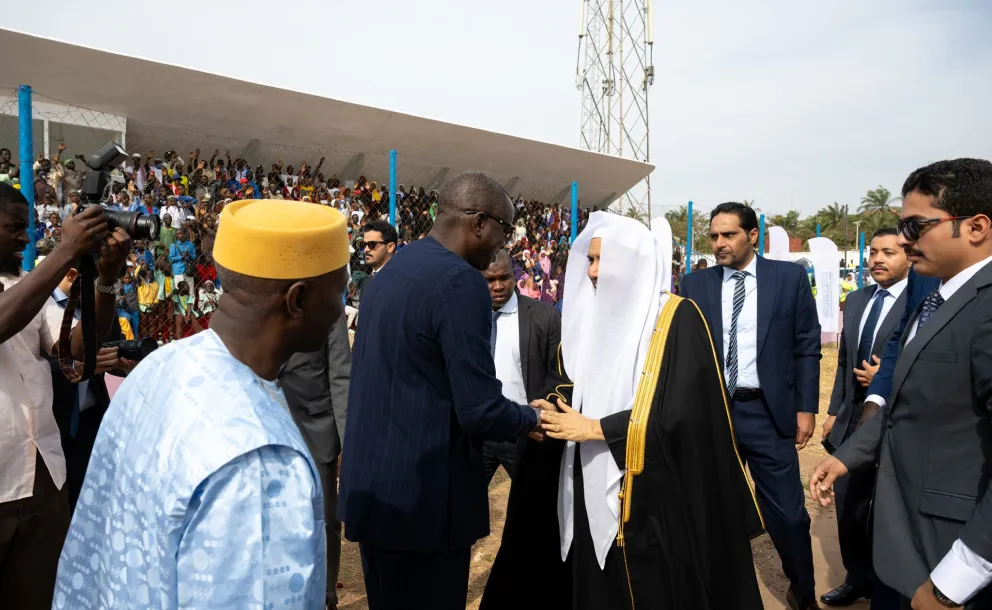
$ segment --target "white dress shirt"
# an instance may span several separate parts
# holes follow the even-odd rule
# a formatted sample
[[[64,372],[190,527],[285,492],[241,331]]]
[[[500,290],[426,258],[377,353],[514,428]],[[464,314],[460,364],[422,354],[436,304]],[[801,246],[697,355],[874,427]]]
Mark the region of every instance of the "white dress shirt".
[[[757,367],[757,291],[756,268],[757,255],[753,255],[750,263],[742,270],[745,274],[744,286],[745,290],[745,299],[738,320],[737,334],[738,366],[737,389],[760,389],[760,384]],[[730,332],[732,324],[733,304],[736,281],[732,276],[737,270],[723,266],[722,305],[724,362],[726,363],[729,352]],[[726,364],[724,374],[726,379]]]
[[[954,542],[951,549],[931,573],[931,580],[940,591],[954,602],[963,604],[992,582],[992,563],[975,553],[959,539]],[[980,270],[992,262],[992,256],[967,268],[940,286],[939,291],[945,302]],[[911,321],[907,343],[915,337],[918,325],[918,318]]]
[[[896,301],[902,294],[908,284],[908,276],[902,280],[885,289],[888,293],[883,295],[881,286],[878,286],[862,314],[859,324],[857,337],[859,342],[872,307],[879,298],[884,299],[881,311],[872,334],[872,339],[873,347],[881,324],[889,314]],[[861,368],[861,363],[856,363],[856,368]]]
[[[66,469],[60,434],[52,409],[53,395],[52,371],[44,355],[50,353],[59,335],[63,311],[50,297],[43,307],[19,333],[0,345],[0,414],[0,452],[0,503],[31,497],[33,493],[36,459],[36,451],[40,454],[57,488],[61,489],[66,479]],[[18,283],[20,277],[0,276],[5,291]]]
[[[524,405],[528,404],[526,388],[521,365],[518,305],[519,301],[515,291],[505,305],[498,310],[500,315],[496,318],[496,344],[494,354],[496,377],[501,381],[503,396],[512,401]]]
[[[890,311],[895,302],[899,297],[908,285],[908,276],[888,289],[892,296],[886,298],[879,320],[873,335],[873,346],[880,325]],[[881,286],[876,291],[862,315],[859,325],[859,338],[869,315],[871,307],[877,297],[878,299]],[[886,404],[887,400],[879,395],[873,394],[866,397],[865,402],[872,402],[883,408]],[[854,368],[861,368],[861,363],[855,363]]]

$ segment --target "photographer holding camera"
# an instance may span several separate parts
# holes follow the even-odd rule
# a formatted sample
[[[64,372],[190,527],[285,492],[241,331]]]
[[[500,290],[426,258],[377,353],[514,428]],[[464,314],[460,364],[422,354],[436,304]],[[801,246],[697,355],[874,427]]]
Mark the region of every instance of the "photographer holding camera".
[[[0,183],[0,298],[0,413],[4,413],[0,430],[0,550],[0,607],[31,609],[51,607],[58,560],[69,521],[65,462],[59,430],[52,410],[53,390],[51,371],[46,356],[55,353],[64,312],[50,296],[79,258],[99,253],[95,286],[95,323],[97,340],[103,342],[116,314],[116,284],[131,244],[129,233],[120,227],[111,232],[102,206],[90,206],[63,222],[61,244],[29,274],[21,274],[22,252],[29,242],[27,231],[31,210],[24,196],[14,187]],[[71,332],[70,357],[80,362],[84,356],[82,325],[76,324]]]

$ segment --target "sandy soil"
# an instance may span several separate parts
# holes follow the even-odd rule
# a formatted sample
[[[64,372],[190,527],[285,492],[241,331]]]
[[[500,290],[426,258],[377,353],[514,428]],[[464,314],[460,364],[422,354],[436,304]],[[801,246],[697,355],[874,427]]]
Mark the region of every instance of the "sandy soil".
[[[843,581],[844,571],[839,552],[837,537],[836,516],[833,507],[824,509],[809,499],[807,493],[807,507],[812,519],[811,529],[818,596],[837,586]],[[498,550],[510,482],[505,473],[499,470],[490,488],[491,535],[477,544],[473,551],[467,609],[476,609],[485,586],[489,568]],[[753,543],[754,562],[766,610],[784,610],[788,582],[782,573],[779,558],[769,538],[764,535]],[[799,455],[804,484],[814,468],[826,455],[820,443],[820,430],[826,411],[837,363],[836,347],[828,346],[823,349],[821,368],[820,414],[814,439]],[[340,610],[367,610],[357,545],[345,542],[343,549],[339,588]],[[868,608],[868,604],[863,601],[851,608]]]

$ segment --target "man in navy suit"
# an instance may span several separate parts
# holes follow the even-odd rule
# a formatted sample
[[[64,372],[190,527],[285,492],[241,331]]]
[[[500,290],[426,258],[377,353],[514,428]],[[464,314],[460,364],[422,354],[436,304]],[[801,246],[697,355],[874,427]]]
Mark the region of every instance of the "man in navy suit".
[[[754,210],[740,203],[722,203],[711,212],[710,237],[718,265],[685,275],[680,294],[695,301],[707,318],[724,372],[738,447],[754,479],[758,501],[770,535],[782,559],[783,569],[791,584],[786,601],[793,610],[816,608],[809,516],[805,508],[805,496],[796,450],[804,448],[813,434],[819,398],[820,327],[806,271],[799,265],[758,257],[754,249],[758,236],[758,222]]]
[[[429,608],[433,610],[463,610],[466,603],[471,545],[489,533],[488,493],[481,448],[483,439],[505,441],[535,431],[539,422],[536,409],[504,399],[490,350],[493,305],[483,274],[513,231],[513,205],[498,182],[481,173],[466,173],[449,180],[440,194],[438,212],[430,235],[402,249],[378,274],[363,296],[361,320],[355,339],[340,487],[339,514],[349,540],[359,542],[370,610]]]

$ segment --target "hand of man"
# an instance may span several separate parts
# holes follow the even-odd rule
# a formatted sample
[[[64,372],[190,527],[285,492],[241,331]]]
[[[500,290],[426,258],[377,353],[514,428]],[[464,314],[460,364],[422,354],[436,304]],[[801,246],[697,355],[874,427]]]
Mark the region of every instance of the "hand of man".
[[[878,412],[881,407],[877,403],[870,401],[866,401],[863,405],[863,410],[862,415],[857,425],[859,427],[874,416]]]
[[[831,432],[835,422],[836,416],[830,415],[825,421],[822,427],[822,438],[825,439],[829,436]]]
[[[838,458],[830,456],[818,465],[811,476],[809,486],[811,497],[825,507],[829,506],[834,496],[833,484],[836,479],[848,473],[848,469]]]
[[[542,424],[541,426],[547,436],[555,439],[578,442],[582,442],[590,440],[603,440],[603,435],[599,421],[590,419],[566,405],[562,400],[558,398],[557,403],[560,413],[545,410],[540,413]]]
[[[62,226],[62,234],[60,247],[67,248],[74,258],[87,254],[95,253],[105,242],[109,234],[108,222],[102,206],[94,205],[84,209],[81,213],[67,217]]]
[[[114,347],[110,347],[106,348],[100,348],[97,354],[96,361],[96,365],[94,370],[94,374],[104,373],[108,372],[117,367],[119,361],[118,356],[118,348]]]
[[[933,593],[933,582],[929,579],[917,589],[911,601],[911,608],[914,610],[946,610],[947,606],[939,602]]]
[[[120,277],[122,269],[127,260],[128,254],[132,248],[132,241],[130,236],[123,228],[117,227],[112,234],[106,237],[103,244],[100,248],[100,259],[98,263],[100,278],[102,282],[113,282]]]
[[[549,402],[542,399],[537,399],[530,402],[529,405],[533,408],[538,410],[538,423],[537,428],[529,433],[528,437],[538,442],[543,442],[546,437],[541,427],[540,411],[554,411],[557,409]]]
[[[871,355],[871,364],[867,361],[862,361],[862,368],[855,368],[854,370],[855,376],[860,385],[865,388],[869,387],[874,376],[880,367],[880,358],[876,355]]]
[[[811,413],[807,413],[799,412],[797,418],[797,431],[795,441],[797,450],[802,450],[808,443],[815,429],[815,414]]]
[[[120,373],[126,375],[133,371],[133,369],[137,366],[138,362],[124,358],[119,358],[116,368],[115,373]]]

